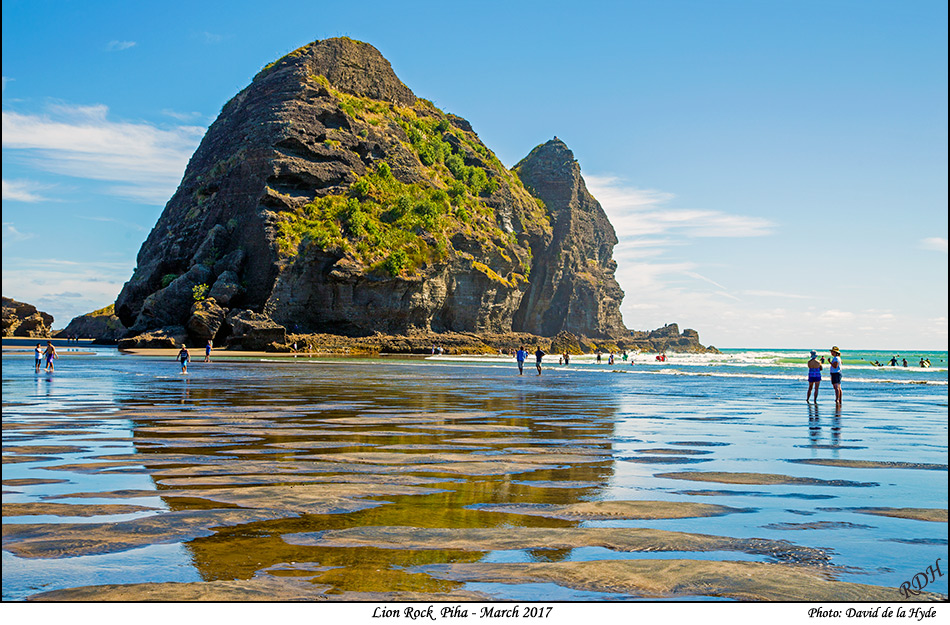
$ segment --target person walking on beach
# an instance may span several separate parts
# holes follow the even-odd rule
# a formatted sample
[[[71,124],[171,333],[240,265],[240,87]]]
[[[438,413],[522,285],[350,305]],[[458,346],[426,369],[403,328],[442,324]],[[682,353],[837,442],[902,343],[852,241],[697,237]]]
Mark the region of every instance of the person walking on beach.
[[[177,357],[181,364],[181,372],[185,375],[187,372],[187,366],[190,359],[190,355],[187,348],[185,344],[183,343]]]
[[[542,373],[542,359],[545,354],[541,349],[539,345],[535,353],[536,359],[536,365],[539,377]]]
[[[520,346],[515,355],[519,371],[519,375],[523,375],[523,368],[528,352],[524,348],[524,346]]]
[[[47,346],[44,353],[45,357],[46,364],[45,371],[52,373],[54,370],[54,366],[53,361],[58,358],[55,348],[51,341],[47,341]]]
[[[832,357],[830,363],[830,368],[831,382],[835,391],[835,398],[836,404],[842,403],[841,375],[842,361],[840,356],[840,352],[837,346],[833,346],[830,351]]]
[[[42,344],[38,342],[34,350],[35,362],[35,372],[39,374],[42,363],[43,355]],[[922,360],[921,362],[921,366],[924,366]]]
[[[211,340],[208,341],[205,347],[205,356],[204,363],[211,363],[211,353],[213,348]]]
[[[808,369],[808,390],[806,396],[806,403],[810,400],[813,390],[816,403],[817,401],[817,394],[821,379],[821,374],[822,366],[817,357],[817,352],[813,350],[810,353],[810,359],[807,363]]]

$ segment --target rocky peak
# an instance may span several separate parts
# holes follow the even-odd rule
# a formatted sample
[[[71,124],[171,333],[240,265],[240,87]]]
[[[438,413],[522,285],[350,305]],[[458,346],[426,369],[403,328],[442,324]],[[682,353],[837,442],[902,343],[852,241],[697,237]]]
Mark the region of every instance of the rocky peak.
[[[612,258],[612,251],[618,240],[615,232],[600,204],[588,191],[573,153],[562,140],[555,138],[533,149],[515,168],[526,188],[536,197],[543,201],[553,224],[553,238],[542,253],[535,252],[531,275],[531,288],[523,301],[516,320],[516,329],[548,336],[565,331],[593,337],[604,336],[621,336],[627,333],[619,309],[624,294],[615,278],[616,263]]]

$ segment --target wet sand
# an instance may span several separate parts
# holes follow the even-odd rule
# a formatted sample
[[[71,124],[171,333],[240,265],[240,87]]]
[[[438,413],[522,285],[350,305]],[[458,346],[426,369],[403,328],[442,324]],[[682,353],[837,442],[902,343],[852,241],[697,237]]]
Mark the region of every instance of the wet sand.
[[[913,446],[875,461],[848,456],[845,445],[824,453],[796,406],[737,400],[682,403],[679,389],[655,397],[653,384],[628,389],[610,377],[552,371],[541,381],[453,365],[442,368],[411,364],[241,363],[195,367],[195,376],[179,376],[172,361],[116,358],[115,400],[86,391],[87,379],[41,379],[4,405],[4,496],[4,598],[56,601],[131,601],[150,600],[453,601],[534,598],[539,585],[557,599],[725,598],[735,600],[898,601],[897,585],[909,574],[889,557],[924,566],[945,548],[937,537],[947,521],[946,498],[924,506],[921,491],[902,495],[922,480],[940,481],[940,454],[926,456]],[[863,454],[891,439],[853,424],[849,433]],[[41,594],[42,570],[24,563],[55,561],[62,572],[55,588]],[[99,557],[112,563],[93,586],[68,572],[96,566]],[[123,576],[123,561],[132,571],[144,557],[155,559],[147,579]],[[687,490],[690,481],[745,485],[753,488]],[[146,350],[149,355],[172,360],[178,350]],[[808,445],[815,458],[801,458],[799,444]],[[868,540],[884,545],[868,556]],[[669,471],[669,463],[690,464],[681,471]],[[854,414],[876,428],[868,412]],[[940,600],[938,591],[914,599]],[[913,549],[890,557],[886,549]]]

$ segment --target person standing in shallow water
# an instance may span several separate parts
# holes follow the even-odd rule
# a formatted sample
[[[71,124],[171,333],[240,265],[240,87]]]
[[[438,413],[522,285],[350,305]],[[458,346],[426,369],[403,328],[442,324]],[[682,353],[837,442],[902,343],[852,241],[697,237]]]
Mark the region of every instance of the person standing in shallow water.
[[[52,373],[54,370],[54,366],[53,361],[58,358],[55,348],[51,341],[47,341],[47,346],[44,353],[45,359],[46,364],[45,371]]]
[[[34,351],[35,361],[35,372],[39,374],[42,363],[43,357],[43,352],[41,343],[37,343]],[[921,362],[921,366],[924,366],[922,360]]]
[[[545,354],[541,349],[539,345],[535,353],[536,359],[536,365],[539,377],[542,373],[542,359]]]
[[[516,359],[519,371],[519,375],[523,375],[523,369],[524,363],[528,354],[523,345],[516,351]]]
[[[187,366],[190,359],[190,355],[187,348],[185,344],[183,343],[177,357],[181,364],[181,371],[183,374],[187,373]]]
[[[841,375],[842,362],[840,352],[837,346],[831,348],[830,352],[832,356],[830,363],[830,370],[831,382],[835,391],[835,398],[836,404],[842,403]]]
[[[807,363],[808,369],[808,390],[806,396],[806,403],[810,400],[813,390],[816,403],[819,385],[820,386],[822,365],[817,358],[817,352],[813,350],[810,353],[810,359]]]
[[[211,362],[212,343],[209,339],[205,348],[205,357],[204,362],[209,363]]]

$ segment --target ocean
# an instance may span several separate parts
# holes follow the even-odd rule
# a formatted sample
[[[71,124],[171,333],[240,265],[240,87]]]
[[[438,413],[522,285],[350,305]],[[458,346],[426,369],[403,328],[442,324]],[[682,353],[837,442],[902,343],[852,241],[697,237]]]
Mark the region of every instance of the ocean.
[[[844,402],[837,407],[826,373],[817,402],[805,403],[807,350],[730,349],[716,355],[669,354],[666,363],[644,354],[597,365],[593,356],[573,357],[568,367],[549,354],[539,377],[531,359],[520,377],[512,358],[499,356],[233,358],[217,352],[210,365],[197,352],[185,376],[173,359],[124,355],[111,348],[63,345],[53,374],[33,373],[32,354],[3,341],[3,599],[136,599],[148,588],[214,599],[326,596],[342,600],[452,599],[576,601],[872,598],[900,602],[909,591],[947,594],[947,576],[915,577],[939,561],[947,566],[947,352],[844,352]],[[899,353],[911,366],[928,357],[932,367],[876,367]],[[761,585],[749,588],[742,566],[753,569]],[[657,582],[643,587],[642,574]]]

